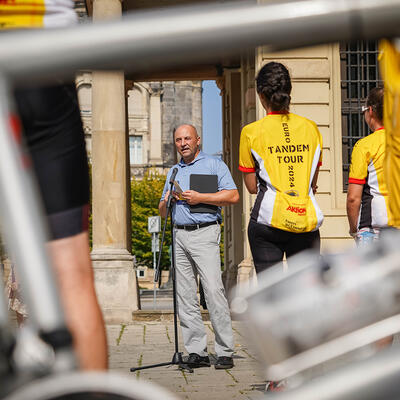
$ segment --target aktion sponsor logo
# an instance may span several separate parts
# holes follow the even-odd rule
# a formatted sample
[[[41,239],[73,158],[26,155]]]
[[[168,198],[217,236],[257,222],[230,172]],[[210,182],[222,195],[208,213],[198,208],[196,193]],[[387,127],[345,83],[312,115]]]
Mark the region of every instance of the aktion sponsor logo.
[[[301,215],[305,215],[306,211],[306,208],[304,207],[302,207],[288,206],[287,209],[289,211],[301,216]]]

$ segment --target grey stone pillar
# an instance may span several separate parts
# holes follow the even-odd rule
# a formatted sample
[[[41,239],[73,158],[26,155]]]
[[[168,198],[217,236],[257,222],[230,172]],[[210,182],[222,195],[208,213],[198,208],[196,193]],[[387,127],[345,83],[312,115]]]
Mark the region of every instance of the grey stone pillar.
[[[197,129],[199,135],[203,140],[202,123],[202,82],[200,81],[193,81],[192,84],[192,123]]]
[[[92,171],[93,215],[93,246],[92,257],[95,275],[96,288],[100,304],[107,322],[128,322],[132,320],[132,311],[137,310],[139,305],[138,299],[136,275],[133,267],[133,258],[130,251],[130,211],[129,204],[130,192],[129,187],[128,164],[129,160],[127,148],[126,117],[125,79],[123,71],[94,71],[92,86]],[[95,0],[93,4],[93,17],[94,21],[103,19],[120,17],[122,13],[121,1],[117,0]]]

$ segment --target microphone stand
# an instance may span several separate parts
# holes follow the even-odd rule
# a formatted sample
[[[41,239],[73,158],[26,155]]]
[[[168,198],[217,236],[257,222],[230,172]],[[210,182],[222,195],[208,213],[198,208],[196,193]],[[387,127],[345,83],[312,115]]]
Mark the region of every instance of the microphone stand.
[[[169,195],[166,208],[167,212],[164,222],[162,234],[160,251],[158,256],[158,260],[154,275],[154,282],[159,281],[161,262],[163,245],[165,237],[165,234],[168,217],[170,214],[171,228],[171,267],[170,272],[172,277],[173,287],[173,303],[174,325],[174,340],[175,350],[171,362],[166,362],[144,366],[130,368],[130,372],[170,365],[178,365],[179,369],[186,370],[191,373],[193,373],[193,369],[183,362],[182,352],[179,352],[178,343],[177,307],[176,278],[175,249],[172,209],[174,204],[173,197],[173,190],[174,180],[178,169],[175,169],[172,174],[170,180],[170,186]]]

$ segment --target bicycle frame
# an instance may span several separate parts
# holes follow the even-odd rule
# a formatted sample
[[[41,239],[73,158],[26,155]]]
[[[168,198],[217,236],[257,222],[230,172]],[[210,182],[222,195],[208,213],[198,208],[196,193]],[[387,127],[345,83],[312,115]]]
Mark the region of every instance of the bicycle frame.
[[[400,3],[396,0],[322,0],[300,0],[260,5],[244,2],[221,5],[203,5],[195,7],[172,7],[162,10],[138,12],[125,16],[121,20],[78,25],[72,28],[53,29],[50,37],[45,30],[25,32],[2,32],[0,44],[0,69],[12,84],[38,83],[74,73],[80,69],[125,69],[132,72],[146,71],[156,68],[160,70],[173,66],[192,65],[197,62],[213,59],[229,54],[238,54],[242,49],[264,45],[268,47],[271,51],[332,42],[400,36]]]

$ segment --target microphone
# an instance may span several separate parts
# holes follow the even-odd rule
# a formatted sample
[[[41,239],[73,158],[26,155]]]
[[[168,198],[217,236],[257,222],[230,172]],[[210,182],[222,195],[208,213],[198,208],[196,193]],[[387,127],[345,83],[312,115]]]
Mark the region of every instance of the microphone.
[[[176,167],[175,167],[172,172],[169,182],[171,186],[171,192],[168,199],[167,204],[167,216],[168,214],[168,210],[170,209],[173,199],[174,201],[172,194],[172,186],[176,176],[178,172],[178,168]]]
[[[175,167],[172,172],[169,182],[171,184],[173,183],[178,172],[178,169],[179,168]]]

